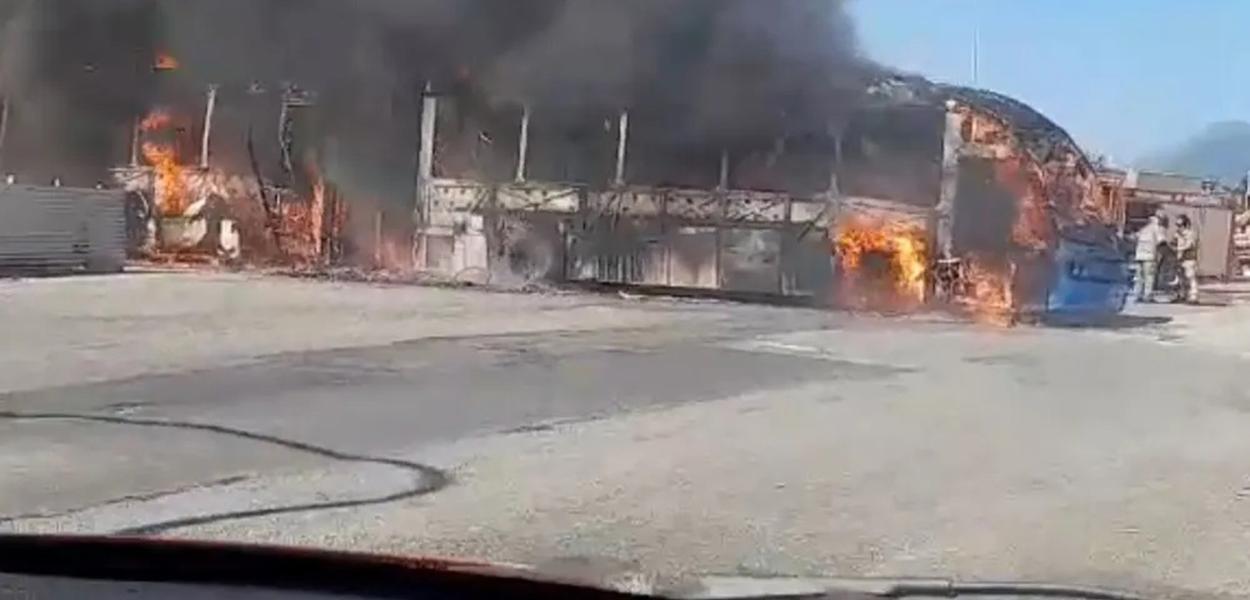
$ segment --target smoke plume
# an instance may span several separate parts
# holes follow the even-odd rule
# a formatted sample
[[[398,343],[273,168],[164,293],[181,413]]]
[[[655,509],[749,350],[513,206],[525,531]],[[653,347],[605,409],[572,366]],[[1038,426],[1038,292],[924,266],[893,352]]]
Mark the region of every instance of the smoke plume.
[[[222,159],[236,160],[242,134],[248,127],[268,143],[276,138],[275,98],[289,85],[317,93],[317,107],[305,143],[349,186],[371,195],[404,197],[411,184],[422,92],[427,85],[487,111],[528,103],[556,129],[629,108],[657,147],[754,145],[773,148],[779,138],[824,131],[853,107],[874,67],[858,56],[851,23],[840,0],[309,0],[0,0],[0,93],[9,100],[12,117],[4,168],[44,176],[53,172],[82,182],[125,160],[127,123],[157,102],[195,99],[210,82],[221,86]],[[151,67],[159,51],[175,55],[181,66],[175,73],[159,73]]]

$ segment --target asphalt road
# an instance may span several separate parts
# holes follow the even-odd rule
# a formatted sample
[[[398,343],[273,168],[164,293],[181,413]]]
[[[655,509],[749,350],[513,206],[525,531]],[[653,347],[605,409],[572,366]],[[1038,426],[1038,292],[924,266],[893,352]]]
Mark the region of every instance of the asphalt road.
[[[472,557],[537,565],[568,557],[621,561],[647,573],[779,573],[813,575],[944,575],[988,579],[1017,578],[1236,593],[1250,590],[1250,399],[1241,374],[1250,351],[1250,307],[1145,307],[1115,327],[1092,330],[986,327],[933,317],[894,319],[800,309],[579,295],[533,296],[327,284],[247,277],[150,275],[87,281],[0,282],[0,326],[19,333],[0,345],[0,530],[151,534]]]
[[[384,457],[422,445],[499,432],[521,431],[626,412],[709,400],[818,378],[878,376],[881,369],[772,355],[760,355],[698,342],[717,332],[695,332],[658,343],[647,338],[647,331],[629,330],[588,333],[557,332],[412,341],[382,346],[270,356],[244,366],[138,377],[125,380],[10,394],[0,398],[7,421],[2,434],[4,451],[26,475],[0,501],[6,514],[63,513],[130,496],[151,496],[198,485],[321,465],[338,458],[291,447],[299,443],[358,457]],[[209,423],[222,431],[195,429]]]
[[[560,424],[700,401],[817,378],[872,375],[876,370],[743,352],[709,342],[793,327],[824,327],[846,318],[819,311],[597,296],[533,296],[311,283],[246,277],[151,274],[109,279],[9,282],[4,290],[16,310],[4,316],[13,330],[30,329],[30,339],[8,338],[6,354],[41,353],[44,386],[27,384],[20,364],[4,369],[13,390],[0,395],[1,528],[69,519],[68,530],[85,532],[170,531],[181,528],[166,522],[232,522],[257,512],[309,512],[335,503],[429,493],[454,483],[448,472],[419,463],[391,464],[388,458],[434,444],[504,432],[541,431]],[[382,482],[375,493],[324,485],[294,494],[248,492],[239,502],[186,502],[168,514],[134,510],[121,519],[97,518],[98,511],[329,467],[337,464],[363,465],[399,478]],[[381,304],[350,299],[337,307],[357,321],[379,312],[349,347],[337,347],[336,324],[316,313],[328,286],[341,295],[381,292]],[[320,332],[285,352],[249,325],[268,318],[286,321],[276,328]],[[415,293],[427,310],[395,315]],[[113,379],[96,367],[110,360],[121,377]],[[220,312],[247,315],[243,323],[224,322]],[[219,338],[234,352],[215,356]],[[404,323],[415,320],[423,326],[407,333]],[[590,320],[577,315],[588,307],[596,312]],[[181,355],[183,362],[166,363],[167,355]],[[553,313],[544,324],[534,313]],[[204,296],[224,299],[204,305]],[[116,332],[99,331],[122,323]],[[150,330],[136,338],[134,328]]]

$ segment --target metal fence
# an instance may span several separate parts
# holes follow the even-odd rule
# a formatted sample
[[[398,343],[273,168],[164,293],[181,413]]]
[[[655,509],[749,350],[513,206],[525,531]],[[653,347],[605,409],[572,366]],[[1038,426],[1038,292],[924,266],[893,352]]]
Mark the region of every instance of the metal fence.
[[[116,272],[124,268],[127,240],[125,202],[124,193],[112,191],[53,187],[41,187],[11,184],[0,186],[0,272],[53,273],[84,271],[97,273]]]

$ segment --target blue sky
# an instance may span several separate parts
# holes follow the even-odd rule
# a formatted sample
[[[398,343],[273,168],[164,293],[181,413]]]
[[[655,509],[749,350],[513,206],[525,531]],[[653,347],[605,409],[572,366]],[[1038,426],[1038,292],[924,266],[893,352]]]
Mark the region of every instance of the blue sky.
[[[1025,100],[1070,131],[1089,152],[1106,154],[1124,165],[1157,148],[1171,146],[1216,121],[1234,119],[1250,120],[1250,0],[849,0],[864,54],[881,62],[945,82],[972,84],[972,41],[979,38],[979,85]]]

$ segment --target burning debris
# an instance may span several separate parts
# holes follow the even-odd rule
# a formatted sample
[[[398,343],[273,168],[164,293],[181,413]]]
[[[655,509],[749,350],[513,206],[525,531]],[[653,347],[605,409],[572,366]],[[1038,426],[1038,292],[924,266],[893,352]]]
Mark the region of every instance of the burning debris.
[[[1016,264],[1011,262],[995,267],[991,267],[991,262],[972,256],[963,262],[956,297],[957,302],[968,309],[973,316],[983,322],[999,324],[1010,324],[1015,321],[1017,308],[1013,289],[1016,277]]]

